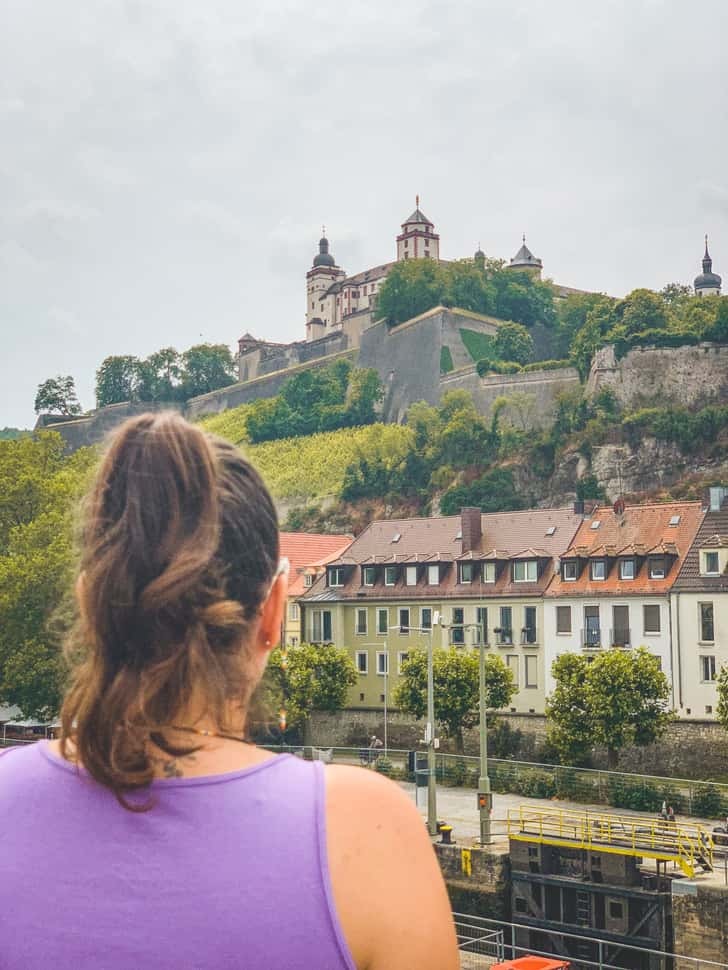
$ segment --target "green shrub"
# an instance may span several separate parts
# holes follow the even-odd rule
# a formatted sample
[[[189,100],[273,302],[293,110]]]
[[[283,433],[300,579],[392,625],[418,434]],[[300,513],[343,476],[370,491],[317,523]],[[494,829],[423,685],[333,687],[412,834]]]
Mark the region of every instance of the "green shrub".
[[[375,770],[389,777],[393,777],[395,771],[393,763],[389,758],[379,757],[375,764]]]
[[[525,365],[522,368],[524,372],[529,372],[545,370],[554,370],[573,366],[569,359],[563,359],[561,360],[547,360],[532,362]]]
[[[513,361],[496,361],[485,358],[478,361],[476,368],[478,375],[482,377],[491,374],[512,374],[521,372],[524,369],[522,365]]]
[[[704,785],[696,788],[693,793],[692,802],[692,814],[705,818],[723,818],[726,812],[726,805],[720,790],[713,785]]]
[[[609,804],[617,808],[626,808],[634,811],[656,813],[660,810],[663,799],[663,794],[648,782],[634,783],[619,778],[609,781]]]
[[[626,336],[617,336],[614,340],[615,354],[618,359],[624,356],[629,350],[639,347],[675,347],[700,344],[701,338],[699,334],[689,331],[672,331],[656,329],[648,329],[637,333]]]
[[[474,362],[495,356],[493,346],[493,336],[469,329],[461,328],[459,332],[462,341],[469,355]]]
[[[552,773],[536,769],[520,769],[518,774],[514,780],[513,791],[525,797],[548,799],[556,796],[557,792],[556,781]]]
[[[442,345],[440,353],[440,373],[445,374],[454,370],[454,365],[450,348],[446,345]]]

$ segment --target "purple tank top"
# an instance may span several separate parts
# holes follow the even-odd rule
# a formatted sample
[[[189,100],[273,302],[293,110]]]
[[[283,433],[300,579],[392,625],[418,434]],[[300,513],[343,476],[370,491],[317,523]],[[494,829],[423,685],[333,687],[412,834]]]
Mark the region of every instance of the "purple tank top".
[[[238,772],[203,778],[161,779],[152,785],[157,804],[147,813],[135,814],[120,807],[113,795],[52,753],[45,742],[1,751],[0,762],[0,969],[5,970],[275,970],[356,970],[334,908],[327,862],[323,765],[283,755]]]

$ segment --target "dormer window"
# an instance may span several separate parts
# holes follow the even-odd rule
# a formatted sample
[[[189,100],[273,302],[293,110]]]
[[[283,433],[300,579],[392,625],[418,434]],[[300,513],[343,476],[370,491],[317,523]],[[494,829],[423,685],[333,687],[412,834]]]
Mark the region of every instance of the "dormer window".
[[[344,571],[343,567],[333,567],[329,569],[328,578],[328,583],[329,587],[344,587]]]
[[[409,586],[413,586],[417,585],[417,566],[407,566],[405,572],[405,585]]]
[[[537,582],[537,560],[522,560],[513,563],[513,582]]]
[[[309,588],[313,586],[314,578],[313,574],[304,574],[304,587]]]
[[[606,578],[606,562],[603,558],[591,561],[590,568],[591,579],[594,581],[604,581]]]
[[[363,585],[371,587],[375,585],[376,574],[376,570],[374,566],[363,566]]]
[[[701,574],[705,576],[716,576],[720,575],[719,555],[718,551],[710,550],[701,550]]]
[[[460,582],[463,584],[472,584],[474,573],[474,564],[471,562],[465,562],[460,564]]]
[[[620,580],[634,580],[635,576],[635,559],[624,559],[620,561],[619,568]]]
[[[649,579],[665,579],[665,561],[664,557],[655,557],[650,559],[649,564]]]
[[[562,563],[562,579],[566,582],[576,581],[578,577],[577,574],[577,562],[573,560],[567,560]]]
[[[495,562],[485,562],[482,567],[483,571],[483,583],[495,583],[496,579],[496,566]]]
[[[440,572],[439,565],[429,565],[427,568],[427,579],[428,585],[434,586],[435,585],[439,585],[440,579]]]
[[[385,586],[394,586],[396,582],[397,578],[397,566],[385,566]]]

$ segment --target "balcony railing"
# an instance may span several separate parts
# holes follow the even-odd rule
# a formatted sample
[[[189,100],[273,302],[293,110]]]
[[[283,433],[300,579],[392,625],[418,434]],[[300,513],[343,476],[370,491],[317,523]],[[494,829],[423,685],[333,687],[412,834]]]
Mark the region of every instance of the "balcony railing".
[[[582,637],[581,641],[583,649],[599,649],[602,645],[602,633],[601,629],[588,628],[582,630]]]
[[[536,645],[538,641],[536,628],[527,627],[521,630],[521,645]]]
[[[618,628],[610,630],[610,645],[626,648],[631,647],[631,632],[629,628]]]
[[[497,639],[498,645],[513,645],[513,631],[510,629],[502,628],[494,629]]]

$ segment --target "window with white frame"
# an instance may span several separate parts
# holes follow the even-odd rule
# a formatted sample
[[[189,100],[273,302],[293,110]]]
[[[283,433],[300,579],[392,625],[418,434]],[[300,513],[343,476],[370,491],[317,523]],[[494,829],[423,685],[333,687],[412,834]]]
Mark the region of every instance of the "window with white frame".
[[[385,566],[385,586],[393,586],[396,584],[397,576],[397,566]]]
[[[363,566],[363,585],[368,586],[374,586],[376,578],[376,568],[373,566]]]
[[[311,641],[314,643],[331,642],[332,636],[331,611],[327,610],[313,610],[311,613]]]
[[[440,569],[439,565],[429,565],[427,568],[427,579],[428,585],[439,585],[440,577]]]
[[[304,587],[309,588],[313,585],[314,579],[314,575],[309,573],[304,575]]]
[[[562,580],[567,582],[572,581],[576,581],[577,577],[577,562],[574,560],[566,560],[562,562]]]
[[[500,606],[500,625],[498,631],[498,642],[501,644],[513,644],[512,606]]]
[[[712,655],[705,655],[700,657],[701,671],[701,680],[704,682],[712,682],[716,680],[716,658]]]
[[[451,643],[460,645],[465,643],[464,618],[464,608],[460,607],[452,608],[450,638]]]
[[[590,564],[590,571],[591,579],[595,581],[601,581],[606,579],[606,561],[602,559],[592,560]]]
[[[706,643],[713,643],[715,639],[714,609],[712,602],[703,602],[699,604],[700,641]]]
[[[413,586],[417,585],[417,567],[407,565],[405,572],[405,585],[409,586]]]
[[[572,631],[572,625],[571,606],[556,606],[556,630],[557,634],[570,634]]]
[[[506,655],[505,658],[506,665],[512,673],[515,686],[519,687],[519,656],[516,654],[512,655]]]
[[[482,643],[488,643],[488,612],[486,607],[476,607],[476,625],[473,631],[473,643],[479,645]]]
[[[389,624],[389,612],[388,608],[377,608],[377,633],[381,635],[387,635]]]
[[[356,635],[367,635],[368,619],[368,610],[365,608],[356,608]]]
[[[399,630],[400,634],[405,635],[409,634],[410,628],[410,608],[399,608]]]
[[[329,587],[344,587],[344,569],[341,567],[330,567],[328,574],[328,583]]]
[[[368,674],[368,651],[364,650],[360,650],[356,651],[355,660],[357,672],[360,674]]]
[[[482,567],[483,573],[483,583],[495,583],[496,579],[496,562],[484,562]]]
[[[402,671],[402,666],[409,658],[409,653],[405,651],[399,651],[398,654],[398,674],[401,675]]]
[[[532,654],[524,657],[524,684],[525,688],[537,688],[538,684],[538,656]]]
[[[384,676],[388,674],[388,653],[384,651],[377,651],[376,657],[377,669],[377,675]]]
[[[514,582],[535,582],[537,579],[537,560],[525,560],[523,561],[517,561],[513,563],[513,578]]]
[[[719,555],[718,551],[701,550],[701,574],[707,576],[717,576],[720,574],[719,563]]]
[[[422,630],[432,630],[432,607],[422,607],[420,613],[420,626]]]
[[[460,582],[463,584],[471,584],[473,580],[474,570],[474,564],[471,562],[460,563]]]
[[[288,614],[289,620],[294,621],[299,620],[299,607],[297,603],[291,602],[288,609]]]
[[[635,560],[631,558],[629,559],[621,559],[619,565],[619,574],[621,580],[634,580],[635,576]]]
[[[649,560],[649,577],[652,579],[665,579],[665,561],[664,557],[654,557]]]
[[[643,606],[643,632],[646,634],[655,634],[660,633],[661,627],[661,623],[660,606],[649,604]]]

